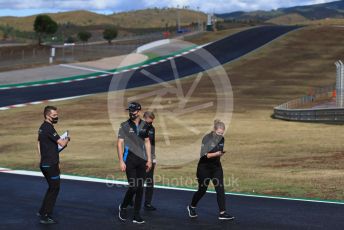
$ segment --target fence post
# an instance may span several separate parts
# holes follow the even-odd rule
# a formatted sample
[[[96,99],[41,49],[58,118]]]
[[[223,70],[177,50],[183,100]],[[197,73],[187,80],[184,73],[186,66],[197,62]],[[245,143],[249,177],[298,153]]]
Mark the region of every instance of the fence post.
[[[342,61],[338,60],[335,64],[337,68],[336,79],[336,106],[342,108],[340,107],[344,107],[344,97],[343,93],[344,87],[344,66],[342,62]]]
[[[341,81],[340,89],[341,89],[340,93],[341,99],[341,103],[340,107],[344,107],[344,65],[342,61],[340,60],[339,59],[340,66],[340,70],[339,68],[340,73],[339,73]]]
[[[49,63],[52,64],[55,56],[55,49],[53,46],[51,49],[51,54],[49,59]]]
[[[338,108],[340,104],[339,101],[339,92],[340,78],[339,73],[340,75],[340,70],[339,72],[340,67],[340,63],[337,61],[336,63],[335,61],[336,69],[336,105]]]

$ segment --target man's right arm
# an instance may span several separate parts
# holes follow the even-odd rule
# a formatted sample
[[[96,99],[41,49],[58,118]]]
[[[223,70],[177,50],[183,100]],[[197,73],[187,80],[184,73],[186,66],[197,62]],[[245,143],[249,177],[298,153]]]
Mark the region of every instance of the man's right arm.
[[[41,156],[40,147],[40,142],[38,140],[37,144],[38,156],[40,157]]]
[[[68,137],[64,139],[60,138],[60,137],[54,128],[49,128],[46,132],[49,138],[54,141],[59,145],[62,147],[68,146],[66,145],[69,143],[70,139],[70,137]]]
[[[225,153],[221,151],[216,151],[218,152],[211,153],[207,153],[206,156],[208,158],[212,158],[221,156]]]
[[[120,168],[123,173],[126,169],[126,165],[123,159],[124,147],[123,149],[124,143],[124,139],[120,138],[118,138],[117,143],[117,152],[120,165]]]
[[[65,139],[63,139],[61,138],[57,140],[57,142],[60,146],[64,147],[69,143],[70,139],[69,137]]]

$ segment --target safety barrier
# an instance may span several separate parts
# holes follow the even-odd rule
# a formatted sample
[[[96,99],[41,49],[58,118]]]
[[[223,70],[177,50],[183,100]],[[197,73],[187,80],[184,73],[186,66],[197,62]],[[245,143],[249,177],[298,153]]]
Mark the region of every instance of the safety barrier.
[[[274,108],[274,117],[277,118],[286,120],[307,121],[344,121],[344,63],[340,60],[335,63],[337,71],[336,80],[336,84],[326,87],[313,90],[308,95],[298,99],[287,102]],[[336,105],[334,106],[328,106],[328,108],[317,108],[313,106],[318,102],[329,101],[330,98],[335,99]]]
[[[344,108],[304,108],[313,104],[320,101],[327,100],[331,99],[336,97],[336,85],[332,85],[330,86],[314,90],[310,95],[304,96],[298,99],[293,100],[289,101],[274,108],[274,112],[273,117],[279,119],[293,121],[344,121]]]
[[[285,109],[277,108],[277,106],[274,110],[274,114],[273,117],[279,119],[291,121],[325,121],[332,122],[330,121],[344,122],[344,108],[325,108],[327,109],[322,108],[312,109]]]

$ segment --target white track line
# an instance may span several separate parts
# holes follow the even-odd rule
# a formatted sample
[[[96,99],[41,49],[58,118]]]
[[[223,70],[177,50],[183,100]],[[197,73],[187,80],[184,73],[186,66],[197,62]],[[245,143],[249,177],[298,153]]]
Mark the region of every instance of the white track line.
[[[226,193],[227,195],[238,196],[269,199],[286,200],[294,201],[309,202],[316,203],[335,204],[344,205],[344,202],[329,201],[319,200],[305,199],[297,198],[277,197],[261,195],[242,194],[232,193]],[[67,175],[61,174],[61,178],[63,179],[80,181],[100,183],[118,185],[128,185],[128,183],[124,181],[121,181],[109,179],[92,178],[88,177],[80,176]],[[8,168],[0,168],[0,173],[3,173],[21,175],[30,176],[43,177],[42,173],[40,172],[35,171],[19,170],[12,170]],[[196,191],[196,189],[183,188],[175,187],[163,186],[159,185],[155,185],[156,188],[171,190],[188,191]],[[214,191],[208,191],[208,193],[217,193]]]
[[[113,72],[106,71],[88,68],[84,67],[65,64],[60,64],[60,66],[70,68],[89,71],[93,72],[106,73],[98,76],[93,76],[87,77],[77,78],[73,80],[68,80],[60,81],[57,79],[53,79],[57,81],[46,83],[39,83],[31,85],[24,85],[4,87],[0,88],[0,90],[4,90],[18,88],[34,87],[47,85],[51,85],[67,83],[86,80],[91,79],[93,79],[101,77],[106,77],[110,75],[115,75],[115,74],[127,72],[132,70],[136,70],[140,68],[143,68],[170,60],[177,57],[187,54],[196,50],[200,48],[201,47],[196,47],[192,49],[170,57],[154,62],[148,64],[144,64],[144,65],[131,68],[120,71],[117,70]]]
[[[114,75],[115,73],[107,71],[94,69],[90,68],[83,67],[71,65],[65,64],[60,64],[60,66],[68,68],[78,69],[92,72],[96,72],[109,74]],[[101,74],[100,76],[102,76]],[[105,76],[107,76],[106,74]]]
[[[69,100],[79,98],[87,96],[89,96],[89,94],[87,95],[76,96],[70,97],[61,98],[55,99],[51,99],[47,101],[54,102],[62,101]]]
[[[30,105],[35,105],[50,102],[55,102],[69,100],[84,97],[89,96],[92,94],[87,94],[85,95],[76,96],[72,97],[68,97],[55,99],[49,99],[40,101],[30,102],[23,104],[9,105],[11,106],[0,107],[0,111],[9,110],[7,109],[16,108],[24,107]]]
[[[12,87],[8,87],[0,88],[0,90],[15,88],[21,88],[39,86],[49,85],[62,84],[81,81],[91,79],[95,79],[101,77],[106,77],[110,75],[113,75],[139,69],[167,61],[177,57],[179,57],[199,49],[199,46],[188,51],[183,52],[167,58],[154,62],[140,66],[138,66],[120,71],[111,72],[102,70],[83,67],[66,64],[60,64],[60,66],[68,68],[70,68],[82,70],[93,72],[102,73],[101,75],[97,76],[92,76],[83,78],[79,78],[71,80],[58,81],[56,82],[42,83],[31,85],[21,85]],[[7,110],[12,108],[23,107],[28,105],[32,105],[39,104],[44,102],[49,101],[53,102],[66,100],[73,99],[84,96],[86,95],[81,96],[64,98],[47,100],[43,101],[31,102],[23,104],[7,106],[5,107],[0,107],[0,110]]]

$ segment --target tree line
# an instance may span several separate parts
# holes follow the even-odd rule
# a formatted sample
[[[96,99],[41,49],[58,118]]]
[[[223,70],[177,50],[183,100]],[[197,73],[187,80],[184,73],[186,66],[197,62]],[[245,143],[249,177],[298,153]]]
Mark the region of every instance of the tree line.
[[[46,15],[39,15],[35,18],[33,26],[39,45],[42,45],[44,36],[54,36],[58,30],[59,26],[50,16]],[[103,37],[110,45],[113,40],[117,37],[118,33],[117,27],[113,26],[107,26],[103,32]],[[77,33],[77,39],[86,44],[92,36],[91,32],[84,30],[82,30]],[[16,30],[12,27],[8,25],[3,25],[5,26],[0,26],[0,30],[2,31],[4,40],[8,39]],[[64,41],[67,43],[74,43],[75,39],[73,37],[69,37]]]

